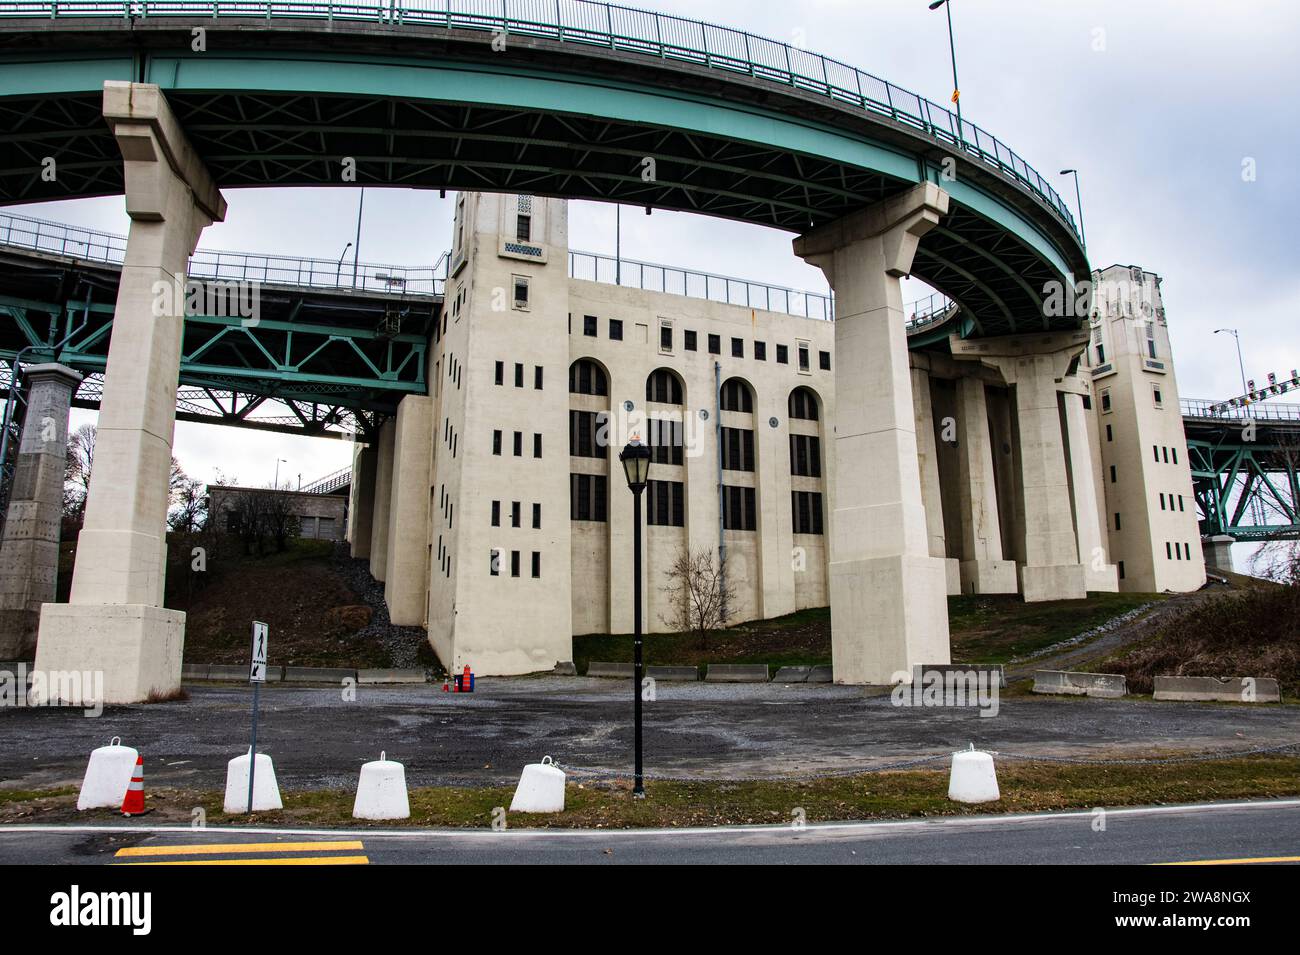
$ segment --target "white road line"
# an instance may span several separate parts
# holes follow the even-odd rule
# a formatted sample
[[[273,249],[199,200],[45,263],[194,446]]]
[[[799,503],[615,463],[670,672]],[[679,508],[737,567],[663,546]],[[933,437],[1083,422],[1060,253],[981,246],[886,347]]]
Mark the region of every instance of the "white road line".
[[[873,831],[1014,825],[1070,820],[1091,819],[1095,809],[1004,815],[992,814],[889,821],[808,823],[799,830],[788,824],[676,828],[608,829],[522,828],[505,830],[436,828],[390,830],[361,828],[317,829],[295,828],[211,826],[200,829],[187,826],[44,824],[0,825],[0,837],[11,832],[42,833],[76,832],[123,833],[150,833],[193,836],[241,834],[271,834],[303,836],[360,835],[373,839],[415,839],[432,837],[541,839],[578,836],[604,839],[653,836],[682,836],[792,833],[801,835],[869,833]],[[1134,817],[1218,812],[1300,808],[1300,798],[1268,801],[1252,801],[1114,808],[1104,807],[1107,817],[1130,816]]]

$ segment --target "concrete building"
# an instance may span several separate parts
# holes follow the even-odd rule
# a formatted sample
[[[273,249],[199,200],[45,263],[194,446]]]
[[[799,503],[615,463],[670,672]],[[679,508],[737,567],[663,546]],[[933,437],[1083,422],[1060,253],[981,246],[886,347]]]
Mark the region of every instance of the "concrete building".
[[[295,536],[302,538],[339,541],[344,539],[347,523],[349,498],[345,493],[335,494],[267,488],[251,488],[227,485],[209,485],[207,489],[208,499],[208,521],[214,521],[218,529],[231,533],[238,533],[238,517],[235,512],[239,505],[239,497],[246,495],[275,495],[285,501],[289,510],[298,520],[298,532]]]
[[[1178,389],[1159,277],[1138,267],[1114,265],[1093,274],[1095,288],[1090,340],[1081,363],[1084,376],[1092,378],[1091,415],[1100,452],[1095,478],[1104,489],[1105,511],[1103,521],[1122,590],[1139,592],[1190,591],[1202,586],[1206,578]]]
[[[459,197],[446,302],[430,359],[430,395],[406,398],[375,448],[357,448],[350,534],[354,555],[368,552],[397,624],[424,625],[445,664],[486,673],[528,673],[570,658],[572,634],[631,631],[632,505],[616,453],[633,434],[653,446],[652,482],[646,493],[644,624],[652,632],[671,629],[667,568],[682,550],[725,552],[733,599],[728,622],[772,617],[833,602],[838,568],[848,602],[918,638],[904,653],[842,664],[860,638],[836,642],[837,673],[898,671],[902,660],[947,661],[945,593],[1021,593],[1027,601],[1083,597],[1087,591],[1194,589],[1204,581],[1163,312],[1144,326],[1106,291],[1090,350],[1087,331],[963,340],[955,336],[909,352],[866,335],[853,367],[862,369],[892,350],[908,356],[883,392],[865,372],[837,379],[836,326],[852,320],[852,302],[839,289],[836,322],[569,276],[566,202],[526,196],[466,193]],[[847,385],[891,406],[871,418],[897,421],[897,439],[876,428],[859,439],[835,415],[836,392]],[[893,517],[836,502],[831,488],[866,488],[878,498],[882,485],[900,496]],[[796,252],[832,271],[815,234],[796,242]],[[1114,268],[1097,277],[1113,284]]]

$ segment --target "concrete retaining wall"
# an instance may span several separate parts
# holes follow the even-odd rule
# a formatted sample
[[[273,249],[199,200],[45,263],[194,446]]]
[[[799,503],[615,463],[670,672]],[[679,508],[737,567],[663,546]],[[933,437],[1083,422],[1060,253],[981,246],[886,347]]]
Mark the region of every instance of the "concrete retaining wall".
[[[1127,694],[1126,676],[1116,674],[1104,674],[1049,670],[1036,670],[1033,692],[1046,694],[1079,695],[1102,698],[1119,698]]]
[[[709,664],[706,676],[706,682],[767,682],[769,678],[768,666],[764,664]]]
[[[1157,676],[1154,680],[1154,699],[1177,701],[1206,701],[1280,703],[1280,688],[1277,680],[1269,678],[1234,678],[1221,680],[1213,677]]]
[[[1006,689],[1006,683],[1003,665],[999,664],[972,664],[954,663],[952,664],[919,664],[913,667],[913,683],[920,681],[922,672],[937,672],[943,674],[946,683],[949,674],[956,674],[964,676],[973,672],[979,675],[984,679],[990,679],[983,674],[995,674],[999,689]]]

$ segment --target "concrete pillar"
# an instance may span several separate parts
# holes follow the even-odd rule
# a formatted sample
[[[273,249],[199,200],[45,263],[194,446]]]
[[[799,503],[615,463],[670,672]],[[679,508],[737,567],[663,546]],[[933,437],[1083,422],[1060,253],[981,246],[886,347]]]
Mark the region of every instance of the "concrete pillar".
[[[977,377],[962,377],[957,380],[957,443],[959,470],[959,493],[962,535],[961,591],[970,594],[1017,593],[1017,579],[1015,562],[1003,559],[1002,537],[984,380]]]
[[[1109,561],[1107,543],[1099,517],[1098,492],[1093,464],[1094,434],[1084,411],[1081,394],[1064,393],[1063,398],[1071,494],[1079,559],[1084,568],[1086,590],[1100,592],[1119,592],[1117,567]]]
[[[36,647],[41,604],[55,600],[70,404],[82,374],[60,364],[29,365],[24,374],[28,384],[27,411],[17,454],[0,554],[0,660],[27,659]]]
[[[948,558],[940,481],[934,417],[930,388],[930,375],[924,368],[914,367],[910,370],[922,497],[926,520],[929,556],[945,561],[946,593],[952,595],[960,593],[959,561]]]
[[[225,216],[225,203],[156,86],[110,81],[104,87],[104,114],[124,157],[126,209],[132,220],[118,291],[98,426],[96,454],[68,605],[43,605],[35,667],[44,670],[103,671],[103,701],[120,703],[144,700],[152,691],[167,693],[179,688],[185,614],[163,608],[168,488],[183,321],[185,270],[202,229]]]
[[[404,626],[424,626],[429,582],[428,566],[428,534],[430,483],[429,467],[433,432],[433,398],[409,394],[400,401],[395,426],[387,546],[385,596],[392,624]],[[453,522],[464,516],[453,514]]]
[[[1231,573],[1235,571],[1231,549],[1236,540],[1229,535],[1215,535],[1202,542],[1204,561],[1209,568]]]
[[[368,559],[371,555],[371,546],[378,452],[376,447],[359,445],[354,457],[349,524],[350,528],[350,553],[353,558]]]
[[[944,562],[931,556],[918,462],[916,429],[900,281],[909,271],[919,240],[948,210],[948,195],[927,181],[898,196],[820,227],[794,240],[794,252],[823,270],[836,294],[836,356],[835,509],[831,521],[831,606],[835,681],[842,683],[884,684],[909,679],[912,665],[950,662]]]
[[[370,573],[378,581],[385,581],[387,577],[388,537],[390,526],[390,517],[396,424],[395,419],[389,419],[381,426],[377,448],[370,546]]]
[[[1059,404],[1055,356],[1038,354],[1016,358],[1015,399],[1020,446],[1019,455],[1024,513],[1025,564],[1020,570],[1022,592],[1026,602],[1085,598],[1086,594],[1085,572],[1081,564],[1069,501],[1069,486]]]

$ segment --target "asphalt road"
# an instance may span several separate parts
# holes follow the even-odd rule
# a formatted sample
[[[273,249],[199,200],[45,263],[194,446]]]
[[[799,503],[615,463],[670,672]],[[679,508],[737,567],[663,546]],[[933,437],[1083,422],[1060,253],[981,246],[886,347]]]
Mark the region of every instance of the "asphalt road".
[[[898,822],[822,824],[795,829],[788,826],[663,830],[601,831],[528,830],[492,831],[423,830],[386,833],[370,830],[156,830],[142,825],[15,827],[0,828],[0,864],[104,864],[238,860],[389,864],[638,864],[1062,864],[1135,864],[1219,861],[1300,863],[1300,800],[1271,801],[1107,810],[1101,829],[1097,812],[981,816]]]
[[[831,685],[685,685],[660,682],[656,701],[645,706],[645,749],[647,774],[731,778],[880,766],[975,745],[1005,754],[1108,757],[1155,752],[1243,751],[1300,740],[1300,707],[1205,704],[1047,697],[1001,699],[996,717],[981,717],[978,710],[901,708],[863,688]],[[258,750],[272,755],[282,789],[351,788],[361,765],[383,751],[405,764],[410,786],[516,783],[521,767],[547,754],[566,766],[627,774],[632,750],[630,684],[624,681],[547,677],[480,680],[475,694],[443,694],[438,686],[360,687],[352,702],[338,688],[269,686],[263,690]],[[118,735],[144,756],[146,784],[213,789],[223,787],[228,759],[248,749],[251,691],[245,686],[190,686],[188,702],[107,708],[99,718],[86,718],[79,710],[0,707],[0,787],[27,789],[80,784],[90,751]]]

